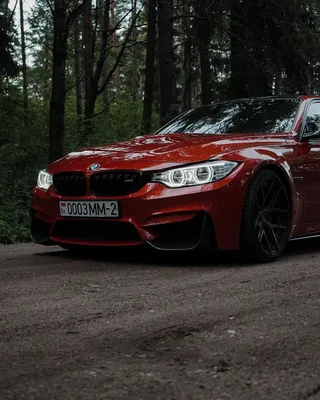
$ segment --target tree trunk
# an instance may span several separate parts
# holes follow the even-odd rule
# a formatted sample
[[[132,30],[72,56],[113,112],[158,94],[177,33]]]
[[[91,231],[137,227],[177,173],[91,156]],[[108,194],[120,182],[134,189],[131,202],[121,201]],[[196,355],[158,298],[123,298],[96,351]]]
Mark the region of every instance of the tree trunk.
[[[111,29],[114,30],[112,36],[112,44],[115,52],[116,58],[118,54],[117,46],[118,44],[117,33],[115,29],[116,26],[115,17],[116,0],[110,0],[111,18]],[[120,70],[118,65],[114,73],[114,80],[117,97],[120,97]]]
[[[144,104],[143,110],[142,133],[145,134],[150,132],[151,128],[151,124],[153,103],[155,76],[155,58],[156,36],[156,0],[148,0],[148,21],[147,42],[145,72]]]
[[[175,109],[176,105],[175,96],[174,60],[173,43],[173,0],[158,0],[158,21],[159,43],[159,73],[160,95],[160,121],[162,125],[169,121],[175,114]]]
[[[110,106],[109,99],[108,86],[106,86],[103,91],[102,96],[103,96],[104,112],[105,116],[107,116],[109,112]],[[108,68],[107,59],[106,59],[103,65],[103,69],[102,76],[105,78],[107,76],[108,72]]]
[[[282,93],[282,72],[281,67],[280,69],[276,71],[274,79],[274,95],[281,95]]]
[[[201,90],[201,104],[204,105],[210,104],[212,100],[211,89],[211,76],[210,61],[208,48],[209,46],[210,39],[207,34],[206,37],[200,44],[199,52],[200,56],[200,68]]]
[[[68,46],[67,45],[68,33],[71,26],[78,17],[89,0],[85,0],[67,16],[67,0],[55,0],[54,4],[53,15],[54,37],[53,41],[52,78],[52,85],[50,107],[49,149],[49,163],[55,161],[63,156],[64,124],[65,105],[66,85],[66,63]]]
[[[67,35],[66,14],[67,0],[55,0],[54,9],[54,28],[53,51],[52,74],[52,92],[50,106],[50,121],[49,144],[49,163],[54,161],[62,157],[63,153],[64,128],[65,100],[65,81],[66,79],[65,72],[67,53]]]
[[[28,87],[27,74],[26,53],[25,33],[24,26],[24,17],[23,0],[20,0],[20,21],[21,43],[22,64],[23,84],[23,88],[24,110],[24,118],[25,128],[28,124]]]
[[[196,23],[197,28],[196,31],[197,38],[199,51],[200,65],[201,96],[201,104],[204,105],[211,103],[212,99],[212,82],[210,63],[209,50],[210,42],[212,35],[212,24],[209,19],[210,15],[208,15],[209,10],[211,1],[206,0],[198,0],[195,7],[196,15],[200,17]]]
[[[85,145],[88,138],[91,135],[94,128],[94,114],[95,106],[99,93],[99,83],[104,76],[104,70],[106,73],[106,65],[109,25],[110,0],[104,0],[103,17],[101,23],[101,35],[99,56],[97,61],[96,68],[94,68],[95,54],[95,42],[92,34],[93,30],[92,23],[92,4],[89,0],[90,5],[87,6],[84,17],[84,58],[85,80],[85,110],[84,131],[81,140],[81,145]],[[107,84],[102,90],[104,100],[107,101]]]
[[[268,46],[270,42],[270,33],[267,25],[268,23],[265,13],[265,5],[266,1],[259,1],[257,2],[249,2],[247,7],[246,16],[247,22],[244,26],[248,26],[248,22],[253,20],[250,31],[250,45],[252,57],[252,61],[248,56],[247,63],[250,62],[248,79],[249,89],[249,94],[251,97],[268,96],[272,94],[271,85],[266,67],[266,60],[268,60]]]
[[[229,95],[231,98],[248,97],[247,76],[248,57],[242,44],[245,40],[243,31],[248,28],[244,26],[242,5],[237,1],[233,1],[231,8],[231,21],[230,25],[231,35],[231,51],[230,62],[231,74],[229,91]]]
[[[200,106],[201,101],[200,96],[201,98],[201,81],[200,76],[199,74],[195,74],[195,77],[193,81],[192,90],[192,105],[193,107],[197,107]],[[198,57],[195,63],[195,67],[196,71],[200,71],[200,62],[199,57]]]
[[[83,109],[82,86],[81,62],[80,39],[80,32],[79,21],[76,21],[74,27],[74,68],[76,84],[75,86],[76,96],[76,111],[78,123],[78,131],[80,132],[81,128],[83,113]]]
[[[102,43],[101,47],[103,47],[104,54],[104,58],[102,70],[102,81],[107,78],[108,73],[107,50],[109,29],[110,25],[110,0],[104,0],[104,5],[103,20],[101,24],[102,28],[102,32],[106,33],[105,34],[105,39],[104,41],[102,37]],[[103,91],[102,94],[104,106],[104,114],[108,116],[110,104],[109,103],[108,86],[106,86]]]
[[[133,25],[131,38],[132,46],[133,44],[132,51],[133,49],[132,58],[132,93],[131,95],[133,103],[134,102],[138,101],[137,100],[139,88],[138,61],[138,52],[137,41],[138,33],[136,25],[133,21],[137,20],[136,19],[137,9],[137,0],[131,0],[132,5],[132,23]]]
[[[104,22],[101,36],[100,51],[95,68],[93,68],[95,57],[95,44],[92,35],[92,21],[91,0],[89,0],[90,6],[90,10],[88,4],[85,10],[84,23],[84,45],[85,49],[84,53],[85,79],[85,107],[84,111],[85,115],[84,126],[84,130],[80,144],[84,145],[87,139],[91,133],[93,128],[93,122],[95,106],[98,96],[105,91],[117,70],[132,33],[132,29],[139,15],[141,10],[137,13],[135,18],[130,25],[114,64],[104,79],[103,72],[104,65],[107,55],[109,28],[109,18],[110,4],[107,0],[105,3],[104,18]]]
[[[93,1],[89,0],[85,8],[84,15],[83,25],[84,47],[84,80],[85,78],[84,87],[85,96],[84,107],[84,129],[86,133],[82,139],[81,146],[86,144],[84,139],[88,138],[91,134],[93,129],[93,122],[95,101],[92,100],[96,97],[94,91],[95,91],[93,79],[93,68],[95,48],[93,33],[92,10],[92,2]]]
[[[234,98],[245,97],[267,96],[272,94],[268,73],[266,67],[266,60],[268,60],[268,54],[267,49],[270,42],[270,30],[266,24],[268,24],[265,13],[265,2],[233,2],[231,10],[231,67],[230,96]]]
[[[192,52],[191,29],[191,22],[189,18],[188,19],[184,18],[182,22],[183,31],[182,40],[185,35],[185,41],[183,47],[183,79],[182,102],[182,107],[183,111],[188,110],[192,108],[192,70],[191,72],[192,64]],[[185,10],[186,15],[190,15],[190,4],[188,4]]]
[[[159,71],[158,49],[157,43],[156,45],[156,50],[154,74],[154,90],[152,95],[153,97],[153,105],[152,109],[154,109],[157,114],[160,115],[160,88],[159,77],[159,73],[156,73],[156,71]]]

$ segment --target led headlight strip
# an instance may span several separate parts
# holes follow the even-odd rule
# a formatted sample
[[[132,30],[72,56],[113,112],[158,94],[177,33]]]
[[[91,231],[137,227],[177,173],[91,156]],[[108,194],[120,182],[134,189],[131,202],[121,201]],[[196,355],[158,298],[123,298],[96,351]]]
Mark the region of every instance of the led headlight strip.
[[[48,173],[44,170],[43,170],[39,172],[37,182],[37,186],[42,189],[45,190],[46,190],[51,186],[53,182],[52,175]]]
[[[221,160],[223,161],[216,161],[199,164],[181,168],[177,168],[165,171],[154,173],[152,177],[152,181],[161,183],[171,188],[177,188],[181,187],[201,185],[217,181],[223,179],[232,172],[239,163],[234,162]]]

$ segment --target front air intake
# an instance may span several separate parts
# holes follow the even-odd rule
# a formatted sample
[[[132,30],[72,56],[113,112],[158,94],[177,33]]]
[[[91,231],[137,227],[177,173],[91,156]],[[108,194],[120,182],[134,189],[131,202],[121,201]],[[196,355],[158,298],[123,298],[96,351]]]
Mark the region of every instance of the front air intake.
[[[54,226],[51,234],[55,241],[62,242],[70,240],[74,240],[89,243],[99,242],[111,245],[116,242],[120,241],[128,244],[141,242],[141,238],[136,229],[132,224],[120,221],[114,222],[115,221],[81,220],[65,220],[61,221],[57,221]]]

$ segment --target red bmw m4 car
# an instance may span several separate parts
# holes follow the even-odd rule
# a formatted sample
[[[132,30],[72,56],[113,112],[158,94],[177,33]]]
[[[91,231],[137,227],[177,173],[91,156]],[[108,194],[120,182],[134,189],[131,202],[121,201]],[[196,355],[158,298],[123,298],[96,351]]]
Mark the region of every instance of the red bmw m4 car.
[[[134,246],[146,243],[157,249],[175,251],[209,247],[219,250],[239,250],[252,260],[264,262],[276,259],[284,251],[287,241],[320,236],[320,98],[294,96],[232,100],[195,109],[182,114],[153,134],[114,144],[83,149],[71,153],[40,171],[31,202],[31,229],[33,241],[45,245],[57,244],[65,248],[75,249],[85,246]]]

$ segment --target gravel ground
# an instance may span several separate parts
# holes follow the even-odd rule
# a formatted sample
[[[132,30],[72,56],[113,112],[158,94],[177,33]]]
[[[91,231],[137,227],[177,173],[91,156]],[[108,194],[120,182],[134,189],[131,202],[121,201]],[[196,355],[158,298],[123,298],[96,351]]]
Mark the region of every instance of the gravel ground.
[[[215,256],[210,260],[188,255],[122,250],[75,256],[56,247],[46,248],[30,244],[0,247],[0,399],[118,399],[184,399],[229,400],[248,399],[320,399],[320,241],[292,244],[283,258],[273,264],[247,265],[239,262],[234,254]]]

